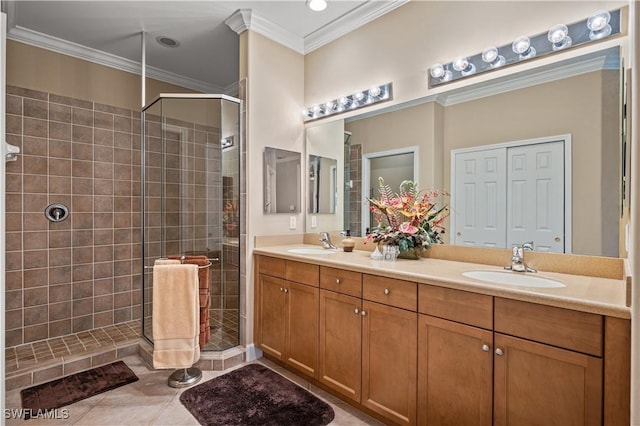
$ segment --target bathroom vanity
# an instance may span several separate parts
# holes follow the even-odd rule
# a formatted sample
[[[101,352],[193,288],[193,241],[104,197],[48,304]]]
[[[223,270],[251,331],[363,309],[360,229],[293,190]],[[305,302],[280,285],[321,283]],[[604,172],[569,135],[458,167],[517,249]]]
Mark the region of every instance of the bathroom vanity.
[[[517,286],[482,281],[462,275],[469,270],[501,271],[497,266],[430,258],[389,262],[371,260],[367,251],[298,254],[289,250],[308,246],[295,245],[255,248],[255,341],[266,357],[277,361],[348,402],[362,408],[388,423],[429,425],[554,424],[612,425],[629,424],[630,342],[630,311],[625,302],[625,281],[619,279],[541,272],[535,275],[564,284],[558,288]]]

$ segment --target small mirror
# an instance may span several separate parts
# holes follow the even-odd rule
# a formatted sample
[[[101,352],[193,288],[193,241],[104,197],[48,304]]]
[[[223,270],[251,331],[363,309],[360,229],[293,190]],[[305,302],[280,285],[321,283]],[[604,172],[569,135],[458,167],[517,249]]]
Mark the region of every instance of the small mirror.
[[[309,213],[335,213],[338,201],[337,184],[337,160],[330,158],[314,155],[309,155],[309,177],[308,181],[309,209]]]
[[[263,209],[265,214],[288,213],[300,213],[301,197],[301,153],[268,147],[265,147],[264,155],[263,204]]]

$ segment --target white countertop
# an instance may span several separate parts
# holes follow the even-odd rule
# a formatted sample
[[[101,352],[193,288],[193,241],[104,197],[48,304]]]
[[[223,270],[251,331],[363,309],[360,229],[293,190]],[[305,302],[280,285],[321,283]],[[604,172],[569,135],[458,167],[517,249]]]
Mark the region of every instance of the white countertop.
[[[315,245],[296,244],[254,248],[254,254],[265,255],[377,275],[507,298],[525,301],[627,319],[631,318],[631,309],[626,306],[626,282],[622,280],[540,271],[532,275],[551,279],[562,282],[567,287],[557,288],[518,287],[507,284],[492,283],[469,278],[461,274],[466,271],[479,270],[505,271],[501,268],[489,265],[428,258],[413,260],[398,259],[394,261],[371,260],[369,251],[354,251],[348,254],[339,249],[332,254],[298,254],[287,251],[293,248],[321,248]]]

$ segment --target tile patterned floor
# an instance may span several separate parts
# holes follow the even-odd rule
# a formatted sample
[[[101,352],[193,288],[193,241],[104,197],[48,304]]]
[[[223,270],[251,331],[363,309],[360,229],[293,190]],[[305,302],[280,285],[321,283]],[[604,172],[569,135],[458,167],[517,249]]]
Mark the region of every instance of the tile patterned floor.
[[[67,425],[106,426],[169,425],[174,426],[198,425],[197,421],[181,404],[179,397],[184,390],[171,388],[166,383],[168,375],[166,371],[151,370],[136,356],[130,356],[123,359],[139,378],[138,381],[68,406],[68,419],[30,419],[27,426],[51,425],[60,426]],[[264,359],[257,361],[271,368],[320,397],[331,405],[335,413],[335,419],[330,425],[335,426],[383,425],[381,423],[311,384],[304,379]],[[17,409],[21,406],[19,390],[13,390],[6,393],[5,404],[6,409]],[[217,371],[204,371],[202,382],[226,373]],[[7,426],[27,424],[21,419],[5,419]]]

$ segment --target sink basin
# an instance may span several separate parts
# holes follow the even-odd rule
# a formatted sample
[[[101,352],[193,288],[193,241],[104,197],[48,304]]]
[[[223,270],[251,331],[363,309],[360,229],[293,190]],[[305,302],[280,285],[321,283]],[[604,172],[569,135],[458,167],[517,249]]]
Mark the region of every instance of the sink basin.
[[[559,288],[566,287],[566,285],[558,281],[526,273],[480,270],[471,271],[463,272],[462,275],[466,277],[488,282],[523,287],[550,288]]]
[[[295,249],[290,249],[287,251],[293,253],[297,254],[316,255],[324,255],[333,254],[336,252],[335,251],[327,249],[307,248],[293,248]]]

